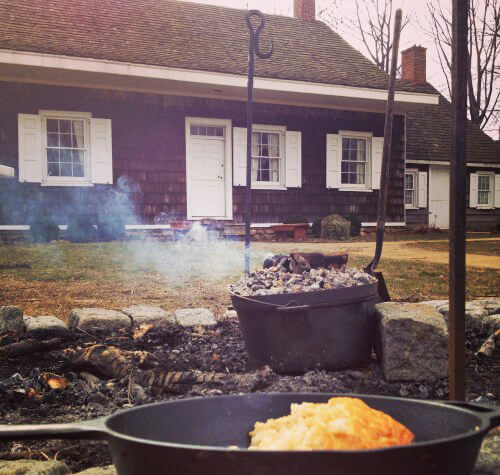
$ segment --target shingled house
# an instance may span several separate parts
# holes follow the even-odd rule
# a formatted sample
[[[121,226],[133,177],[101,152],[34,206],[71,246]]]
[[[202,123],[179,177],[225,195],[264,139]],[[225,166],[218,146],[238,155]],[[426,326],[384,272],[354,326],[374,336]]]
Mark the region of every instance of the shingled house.
[[[131,205],[125,210],[128,225],[152,225],[174,219],[212,219],[235,224],[243,221],[246,135],[245,111],[248,34],[245,23],[246,11],[172,0],[74,1],[55,0],[0,0],[0,163],[15,168],[15,179],[1,181],[0,225],[27,225],[40,211],[50,212],[61,225],[77,212],[92,217],[110,211],[114,191],[126,192]],[[278,223],[298,214],[310,220],[332,213],[358,216],[366,227],[375,225],[385,109],[388,77],[322,22],[314,20],[315,0],[295,0],[295,18],[268,15],[261,45],[265,50],[272,38],[275,50],[271,59],[256,61],[252,178],[254,225]],[[409,209],[408,169],[405,181],[405,149],[416,171],[429,171],[432,184],[432,166],[424,162],[407,131],[411,111],[439,107],[439,95],[428,83],[411,79],[397,80],[388,211],[388,224],[402,226],[413,211]],[[420,189],[424,180],[418,173]]]

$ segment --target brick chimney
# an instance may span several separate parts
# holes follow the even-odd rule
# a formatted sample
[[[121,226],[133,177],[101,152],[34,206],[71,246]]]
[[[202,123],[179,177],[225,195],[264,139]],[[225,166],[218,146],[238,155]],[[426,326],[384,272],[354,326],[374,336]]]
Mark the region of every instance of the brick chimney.
[[[417,84],[426,84],[426,48],[415,45],[401,52],[402,58],[402,79],[410,80]]]
[[[315,7],[315,0],[294,0],[294,17],[301,20],[306,21],[312,22],[316,20]]]

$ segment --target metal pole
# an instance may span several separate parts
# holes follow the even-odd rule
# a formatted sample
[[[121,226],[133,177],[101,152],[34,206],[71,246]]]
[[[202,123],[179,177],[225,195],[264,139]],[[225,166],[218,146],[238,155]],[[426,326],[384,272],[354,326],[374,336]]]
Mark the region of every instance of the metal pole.
[[[450,205],[449,289],[449,341],[448,345],[449,357],[449,400],[465,400],[465,278],[466,272],[465,264],[466,240],[466,149],[467,113],[467,83],[468,49],[467,45],[469,0],[453,0],[452,37],[452,123],[451,156]]]
[[[247,97],[247,146],[246,169],[245,211],[245,273],[249,274],[250,268],[250,228],[252,217],[251,173],[252,128],[253,122],[253,86],[254,64],[254,54],[261,59],[267,59],[272,55],[273,49],[273,44],[271,41],[271,49],[266,53],[261,53],[259,43],[260,35],[265,25],[265,17],[259,10],[249,10],[246,16],[246,21],[250,36],[249,43],[248,68]],[[251,21],[252,16],[258,17],[260,22],[255,30]]]

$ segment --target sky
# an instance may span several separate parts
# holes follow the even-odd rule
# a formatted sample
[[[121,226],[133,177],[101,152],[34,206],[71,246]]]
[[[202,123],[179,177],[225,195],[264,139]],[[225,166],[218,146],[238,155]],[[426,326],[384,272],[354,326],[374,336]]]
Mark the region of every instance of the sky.
[[[427,23],[428,14],[425,0],[393,0],[394,8],[403,8],[403,14],[411,13],[412,21],[406,26],[401,35],[400,44],[400,51],[416,44],[427,48],[427,80],[437,89],[447,95],[446,81],[441,69],[433,40],[426,35],[425,30]],[[263,13],[293,16],[293,0],[187,0],[199,3],[203,3],[243,9],[260,9]],[[339,32],[345,39],[364,54],[368,56],[363,44],[354,32],[350,33],[350,29],[346,28]],[[495,139],[499,139],[499,124],[489,122],[486,132]],[[316,6],[317,12],[330,7],[335,2],[331,0],[316,0]],[[337,0],[342,2],[344,8],[352,6],[349,16],[355,18],[354,2],[347,0]],[[441,2],[451,4],[451,0]],[[343,9],[344,17],[348,14]]]

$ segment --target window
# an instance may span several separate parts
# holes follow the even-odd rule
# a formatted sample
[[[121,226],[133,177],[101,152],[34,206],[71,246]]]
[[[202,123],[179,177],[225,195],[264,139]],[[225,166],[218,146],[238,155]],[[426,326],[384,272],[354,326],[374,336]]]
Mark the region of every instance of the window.
[[[417,171],[409,171],[405,173],[405,191],[404,189],[405,197],[405,208],[417,208]]]
[[[356,137],[342,136],[341,178],[341,185],[347,185],[350,187],[357,187],[366,188],[368,185],[368,142],[369,142],[368,138],[360,138]]]
[[[282,155],[281,132],[277,131],[258,130],[252,132],[252,183],[275,185],[282,183]]]
[[[478,174],[478,191],[477,202],[478,206],[493,207],[493,174]]]
[[[44,180],[60,182],[80,182],[89,180],[89,166],[88,162],[89,152],[89,119],[85,114],[79,115],[75,113],[62,113],[58,115],[48,113],[43,116],[43,134],[45,138],[45,153]]]
[[[217,126],[195,125],[190,125],[190,134],[194,136],[217,137],[224,137],[224,126]]]

